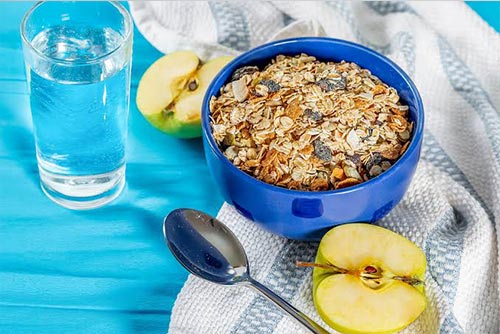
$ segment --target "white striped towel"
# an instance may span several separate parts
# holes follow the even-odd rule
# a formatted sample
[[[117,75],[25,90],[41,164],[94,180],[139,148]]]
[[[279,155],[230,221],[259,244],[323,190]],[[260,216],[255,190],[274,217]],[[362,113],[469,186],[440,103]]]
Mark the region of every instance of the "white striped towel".
[[[153,45],[165,53],[178,49],[193,49],[204,59],[221,54],[236,54],[272,39],[305,35],[323,35],[355,41],[381,52],[398,63],[413,78],[424,100],[426,116],[425,136],[422,159],[410,188],[403,201],[379,224],[406,236],[423,248],[429,261],[426,285],[429,304],[422,316],[402,333],[491,334],[500,333],[498,262],[498,234],[500,215],[500,36],[462,2],[281,2],[131,2],[130,7],[138,28]],[[303,329],[262,298],[243,288],[227,288],[214,285],[190,276],[176,301],[169,330],[169,334],[305,333]],[[286,240],[263,231],[236,213],[227,203],[221,208],[219,216],[238,236],[247,249],[254,276],[318,321],[311,299],[311,272],[294,266],[295,259],[312,260],[318,244]]]

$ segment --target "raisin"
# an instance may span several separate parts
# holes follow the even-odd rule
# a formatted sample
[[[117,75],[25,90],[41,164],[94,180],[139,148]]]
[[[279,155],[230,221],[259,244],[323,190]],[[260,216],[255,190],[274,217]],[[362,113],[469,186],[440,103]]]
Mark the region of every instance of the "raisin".
[[[346,89],[346,79],[345,77],[342,77],[338,78],[334,78],[336,79],[330,78],[322,79],[317,82],[317,84],[322,90],[327,92]]]
[[[316,139],[313,143],[315,155],[320,159],[324,161],[331,161],[332,157],[332,154],[330,150],[320,139]]]
[[[318,111],[313,111],[312,109],[308,108],[304,110],[304,115],[311,119],[311,120],[315,121],[319,121],[322,119],[323,115]]]
[[[272,80],[266,79],[264,79],[262,80],[258,83],[267,87],[269,91],[269,93],[272,93],[276,92],[281,89],[281,86],[279,84]]]
[[[347,159],[348,159],[353,162],[356,166],[360,166],[361,162],[361,158],[359,154],[356,153],[350,156],[348,154]]]
[[[382,156],[379,152],[376,152],[372,153],[369,159],[365,165],[366,170],[368,170],[368,171],[375,165],[379,165],[382,161]]]

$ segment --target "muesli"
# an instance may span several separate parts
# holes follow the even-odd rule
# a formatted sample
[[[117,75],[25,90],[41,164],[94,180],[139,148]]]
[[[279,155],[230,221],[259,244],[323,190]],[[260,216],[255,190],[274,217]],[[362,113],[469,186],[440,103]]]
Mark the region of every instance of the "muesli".
[[[230,82],[222,87],[219,97],[212,97],[210,104],[212,133],[222,152],[236,167],[262,181],[285,188],[309,191],[332,190],[356,185],[379,175],[391,167],[409,145],[413,124],[408,115],[409,107],[401,103],[397,92],[368,71],[351,62],[323,62],[305,54],[294,56],[279,55],[262,70],[254,66],[242,67],[235,71]]]

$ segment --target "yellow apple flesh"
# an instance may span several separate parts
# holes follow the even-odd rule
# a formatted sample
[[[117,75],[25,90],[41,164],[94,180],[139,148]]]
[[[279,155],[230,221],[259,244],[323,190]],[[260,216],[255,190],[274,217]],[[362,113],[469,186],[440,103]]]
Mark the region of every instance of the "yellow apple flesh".
[[[153,63],[142,76],[138,88],[136,102],[139,109],[145,116],[155,114],[162,110],[167,106],[181,93],[185,86],[189,77],[193,75],[197,69],[200,62],[198,57],[192,52],[188,51],[179,51],[164,56]]]
[[[215,76],[234,57],[224,56],[213,59],[200,66],[200,62],[197,56],[191,51],[178,51],[160,58],[145,72],[139,84],[136,102],[139,110],[150,123],[161,131],[180,138],[192,138],[201,136],[201,109],[204,96],[209,85]]]
[[[411,323],[422,313],[427,305],[422,283],[426,267],[426,259],[424,254],[417,246],[407,239],[391,231],[374,225],[364,224],[347,224],[331,229],[321,241],[315,263],[323,266],[314,268],[313,279],[313,296],[315,305],[321,318],[334,329],[343,333],[391,333],[403,329]]]

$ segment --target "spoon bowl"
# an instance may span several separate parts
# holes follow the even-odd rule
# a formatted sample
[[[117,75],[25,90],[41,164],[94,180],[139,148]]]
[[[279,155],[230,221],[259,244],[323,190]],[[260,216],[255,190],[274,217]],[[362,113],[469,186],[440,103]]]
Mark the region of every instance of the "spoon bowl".
[[[242,245],[234,234],[223,224],[216,219],[202,212],[191,209],[175,209],[164,220],[164,233],[168,247],[179,262],[191,273],[201,278],[218,284],[231,285],[246,282],[249,277],[249,269],[248,260]]]
[[[252,278],[247,257],[243,247],[235,235],[219,220],[204,213],[193,209],[175,209],[164,220],[163,229],[166,242],[171,251],[176,258],[189,272],[198,277],[222,285],[244,285],[254,289],[263,295],[315,334],[329,334],[321,326],[262,284]]]

